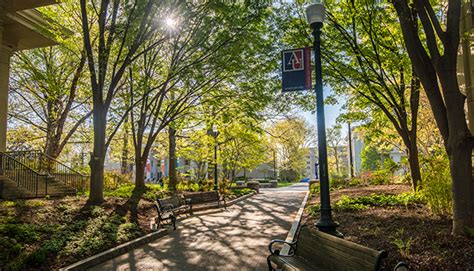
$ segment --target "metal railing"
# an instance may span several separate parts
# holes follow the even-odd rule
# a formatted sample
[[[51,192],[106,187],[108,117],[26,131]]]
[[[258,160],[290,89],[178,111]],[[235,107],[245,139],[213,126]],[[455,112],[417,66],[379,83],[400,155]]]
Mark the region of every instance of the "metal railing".
[[[28,166],[5,153],[0,152],[0,173],[6,176],[17,184],[17,186],[23,188],[32,193],[38,198],[40,180],[44,179],[45,183],[45,196],[48,192],[48,181],[46,175],[42,174]]]
[[[33,151],[23,151],[7,152],[7,154],[15,159],[20,162],[41,173],[54,177],[56,181],[57,181],[67,186],[74,188],[79,191],[84,191],[85,187],[88,177],[75,170],[68,166],[45,154],[40,151],[35,150]]]

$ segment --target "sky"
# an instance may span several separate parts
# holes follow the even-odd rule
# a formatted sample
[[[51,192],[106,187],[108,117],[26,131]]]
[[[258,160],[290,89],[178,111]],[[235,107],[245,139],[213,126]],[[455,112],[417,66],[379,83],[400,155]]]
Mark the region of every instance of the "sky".
[[[337,117],[342,113],[343,113],[342,108],[344,101],[342,100],[337,104],[333,105],[329,105],[325,104],[324,108],[325,110],[325,122],[326,128],[333,126],[336,122]],[[312,126],[316,128],[317,126],[317,121],[316,114],[312,114],[310,111],[299,110],[298,113],[300,116],[304,117],[307,122]],[[347,125],[342,125],[342,135],[344,138],[347,134]],[[324,87],[324,96],[331,94],[331,89],[328,87]]]

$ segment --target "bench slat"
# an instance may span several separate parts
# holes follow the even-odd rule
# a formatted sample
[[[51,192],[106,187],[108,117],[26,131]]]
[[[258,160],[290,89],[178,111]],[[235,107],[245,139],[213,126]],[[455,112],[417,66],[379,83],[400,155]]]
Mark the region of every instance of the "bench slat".
[[[208,192],[203,192],[186,194],[184,195],[186,199],[190,199],[192,204],[206,203],[209,202],[218,202],[221,200],[217,191],[206,191]]]
[[[378,260],[378,252],[376,256],[368,255],[363,252],[344,246],[338,243],[329,242],[323,238],[320,238],[312,236],[312,238],[303,238],[299,241],[298,248],[296,254],[300,257],[309,259],[314,258],[314,254],[322,254],[318,257],[323,257],[337,265],[341,264],[346,265],[350,263],[358,266],[366,270],[367,268],[371,269],[374,268]],[[344,241],[349,244],[352,242]]]
[[[325,233],[304,226],[300,229],[296,251],[294,257],[282,257],[273,255],[269,258],[285,270],[309,270],[306,268],[300,268],[299,265],[309,265],[311,270],[338,270],[336,271],[347,270],[361,271],[370,270],[376,270],[380,268],[380,262],[383,257],[386,257],[386,251],[378,251]]]
[[[345,252],[330,246],[326,244],[319,244],[313,243],[313,246],[302,246],[300,251],[306,252],[298,254],[298,247],[296,256],[304,259],[312,263],[317,264],[322,264],[329,270],[373,270],[376,260],[370,262],[357,256],[353,254],[345,253]]]

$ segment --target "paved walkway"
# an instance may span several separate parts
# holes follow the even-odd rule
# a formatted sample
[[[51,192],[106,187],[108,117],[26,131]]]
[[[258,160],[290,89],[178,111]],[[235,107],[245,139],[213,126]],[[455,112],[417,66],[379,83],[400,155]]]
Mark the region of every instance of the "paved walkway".
[[[271,189],[261,189],[261,193],[227,208],[227,210],[212,210],[199,215],[179,220],[177,231],[172,231],[166,236],[123,255],[117,257],[93,268],[91,270],[231,270],[267,270],[266,259],[268,252],[267,245],[273,239],[285,239],[307,190],[307,184],[296,184],[290,187]]]

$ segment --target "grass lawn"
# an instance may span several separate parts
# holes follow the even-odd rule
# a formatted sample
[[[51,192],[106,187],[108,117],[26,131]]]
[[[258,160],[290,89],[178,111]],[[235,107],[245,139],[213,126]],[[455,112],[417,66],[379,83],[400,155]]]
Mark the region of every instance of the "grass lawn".
[[[294,182],[278,182],[278,187],[285,187],[290,186],[296,183]]]
[[[404,261],[410,265],[410,270],[470,270],[474,265],[474,239],[470,238],[451,235],[452,220],[448,217],[438,217],[433,215],[429,209],[418,196],[410,192],[411,188],[407,185],[372,185],[363,187],[354,187],[331,191],[331,199],[334,220],[340,223],[338,230],[343,233],[345,239],[379,250],[387,250],[389,255],[384,262],[384,270],[392,270],[398,261]],[[312,227],[319,217],[319,194],[314,193],[307,204],[302,222]]]

